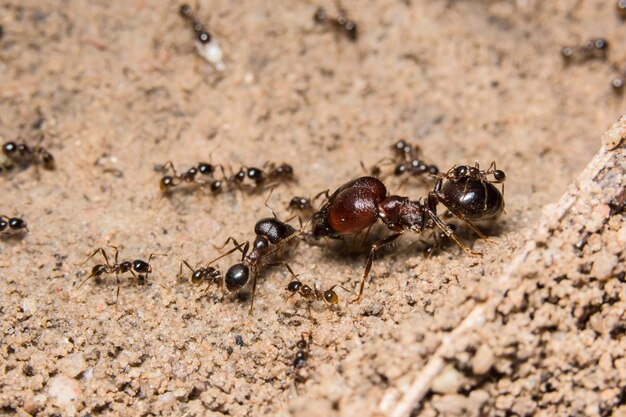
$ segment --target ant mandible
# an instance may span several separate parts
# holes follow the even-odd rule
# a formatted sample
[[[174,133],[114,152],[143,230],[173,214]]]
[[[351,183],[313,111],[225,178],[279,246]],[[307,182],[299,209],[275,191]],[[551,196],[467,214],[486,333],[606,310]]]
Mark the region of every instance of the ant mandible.
[[[0,215],[0,234],[5,235],[15,234],[29,231],[26,223],[23,219],[16,217],[9,217],[4,215]]]
[[[483,239],[487,237],[475,227],[472,222],[494,217],[504,211],[504,198],[491,182],[502,183],[505,178],[504,172],[496,169],[494,162],[488,170],[482,171],[478,168],[478,164],[474,167],[465,166],[455,167],[439,179],[433,191],[429,193],[426,202],[412,201],[407,197],[395,195],[388,195],[385,185],[378,179],[371,177],[362,177],[351,181],[338,188],[328,199],[322,208],[313,215],[313,237],[318,239],[323,237],[338,238],[367,230],[380,219],[393,234],[376,241],[371,247],[360,285],[358,296],[352,302],[359,302],[362,298],[365,283],[370,271],[375,253],[379,249],[390,244],[407,231],[417,233],[438,227],[467,253],[472,256],[483,255],[473,251],[463,244],[449,227],[437,216],[436,209],[438,203],[443,204],[451,213],[469,224]],[[487,180],[487,175],[493,175],[494,181]]]
[[[89,276],[82,281],[76,290],[80,289],[87,281],[93,278],[97,280],[101,278],[103,274],[115,274],[117,283],[116,298],[116,306],[119,297],[120,283],[119,274],[129,272],[135,277],[143,281],[147,280],[149,274],[152,273],[152,266],[149,264],[153,257],[162,254],[152,253],[150,254],[147,262],[142,260],[136,260],[132,261],[128,260],[120,263],[118,261],[119,248],[115,246],[108,246],[115,250],[114,263],[110,264],[106,251],[102,248],[96,249],[83,263],[83,265],[100,252],[105,260],[105,264],[98,264],[94,265]]]

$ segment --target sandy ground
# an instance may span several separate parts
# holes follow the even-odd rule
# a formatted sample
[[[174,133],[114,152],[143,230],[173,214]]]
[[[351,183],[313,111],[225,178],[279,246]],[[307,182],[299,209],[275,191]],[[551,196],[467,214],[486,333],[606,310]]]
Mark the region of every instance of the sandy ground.
[[[179,3],[139,0],[132,2],[42,1],[7,1],[0,6],[0,137],[30,142],[39,132],[58,163],[56,171],[29,169],[0,176],[0,214],[23,216],[31,230],[25,237],[0,239],[0,366],[0,411],[7,414],[68,415],[118,415],[345,416],[385,414],[384,402],[398,400],[450,332],[497,287],[498,278],[544,219],[554,217],[554,205],[600,147],[600,136],[624,111],[623,101],[608,85],[624,61],[626,28],[609,1],[375,1],[367,4],[344,0],[343,5],[359,24],[360,38],[356,43],[314,24],[311,16],[319,4],[336,14],[334,2],[236,1],[219,0],[192,5],[200,20],[209,23],[225,50],[226,71],[218,73],[195,53],[190,31],[178,15]],[[293,195],[312,195],[363,174],[360,161],[369,166],[388,154],[391,143],[403,137],[420,144],[427,159],[444,168],[455,164],[494,161],[506,172],[506,215],[483,227],[499,244],[473,243],[485,257],[469,258],[455,246],[427,259],[408,237],[376,259],[362,304],[348,304],[345,292],[337,308],[313,304],[313,321],[297,297],[285,301],[289,276],[281,269],[271,270],[260,279],[254,315],[248,317],[248,301],[176,279],[181,258],[194,264],[214,258],[228,236],[252,240],[255,221],[270,214],[263,204],[268,193],[211,195],[198,189],[161,199],[155,167],[171,159],[181,169],[205,159],[235,166],[287,161],[294,166],[298,182],[276,188],[268,204],[283,218],[289,216],[285,205]],[[528,415],[623,416],[626,394],[624,245],[624,216],[604,170],[568,225],[557,225],[543,242],[549,257],[529,257],[527,281],[506,296],[461,352],[445,359],[445,366],[411,415],[524,416]],[[294,247],[289,262],[304,282],[355,287],[366,259],[338,243]],[[144,286],[124,278],[116,309],[114,277],[75,288],[99,259],[80,265],[95,248],[121,244],[121,259],[146,259],[151,252],[168,254],[153,259],[154,272]],[[611,43],[608,59],[564,67],[559,49],[601,36]],[[302,331],[312,333],[306,380],[295,389],[292,363]],[[432,183],[387,178],[388,189],[416,197],[425,196]],[[611,170],[623,182],[623,151],[617,151]],[[217,263],[223,270],[236,260],[232,256]],[[472,243],[475,237],[461,229],[463,240]],[[587,235],[581,250],[571,248]]]

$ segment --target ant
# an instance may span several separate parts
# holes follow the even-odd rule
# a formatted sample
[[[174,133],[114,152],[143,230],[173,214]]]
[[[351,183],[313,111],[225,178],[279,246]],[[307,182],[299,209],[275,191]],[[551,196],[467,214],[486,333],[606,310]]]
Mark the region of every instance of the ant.
[[[306,382],[309,377],[309,373],[306,368],[307,367],[312,343],[312,334],[308,332],[301,332],[301,340],[298,341],[295,346],[298,350],[295,355],[293,361],[293,369],[291,372],[294,377],[294,386],[298,394],[298,385]]]
[[[391,147],[397,156],[405,160],[395,166],[394,175],[399,176],[405,174],[405,173],[412,176],[417,176],[425,174],[437,175],[439,171],[438,167],[434,165],[430,165],[425,163],[419,158],[421,154],[421,150],[418,145],[410,144],[404,140],[400,140]]]
[[[213,282],[217,282],[221,288],[221,272],[216,268],[209,265],[205,267],[196,267],[196,269],[192,268],[186,260],[182,260],[180,265],[180,269],[177,277],[180,279],[183,275],[183,264],[192,272],[190,279],[191,283],[196,285],[206,281],[208,285],[205,290],[205,293]]]
[[[99,280],[105,274],[115,274],[117,283],[116,298],[116,306],[119,296],[120,285],[119,274],[130,272],[136,278],[143,282],[147,279],[149,274],[153,272],[150,262],[154,256],[161,255],[154,253],[150,254],[147,262],[142,260],[126,261],[119,263],[118,258],[119,248],[115,246],[110,246],[115,252],[113,265],[110,263],[106,251],[102,248],[96,249],[83,263],[83,265],[100,252],[105,260],[105,264],[98,264],[94,265],[89,276],[80,283],[76,290],[80,289],[89,279],[93,278]]]
[[[407,197],[388,194],[385,185],[379,180],[373,177],[362,177],[348,182],[337,189],[313,216],[312,236],[317,239],[324,237],[335,238],[356,234],[369,229],[380,219],[393,234],[387,236],[375,242],[371,247],[361,281],[358,295],[352,302],[358,302],[362,299],[365,283],[370,271],[376,250],[389,245],[406,232],[419,233],[425,230],[437,227],[471,256],[482,256],[482,254],[471,250],[460,241],[451,228],[437,216],[436,208],[439,203],[443,204],[452,214],[464,221],[483,239],[488,239],[472,222],[492,218],[504,211],[504,200],[502,194],[492,183],[503,183],[506,175],[492,163],[488,170],[480,170],[477,163],[475,167],[465,166],[454,167],[439,178],[433,190],[429,193],[425,203],[420,200],[412,201]],[[492,175],[494,179],[489,181],[487,175]]]
[[[351,20],[346,17],[346,11],[342,7],[338,6],[339,15],[335,18],[330,18],[322,7],[317,8],[314,14],[314,21],[318,24],[330,24],[336,31],[345,33],[345,34],[350,41],[356,41],[358,37],[357,25],[355,21]]]
[[[268,162],[264,165],[264,169],[253,167],[241,167],[238,172],[231,176],[228,180],[230,182],[238,185],[243,184],[246,178],[250,179],[253,183],[252,188],[254,190],[262,189],[260,188],[265,185],[271,187],[279,182],[285,182],[293,180],[293,167],[286,163],[276,164],[272,162]]]
[[[15,217],[11,217],[0,215],[0,234],[4,235],[15,234],[20,233],[24,231],[29,232],[26,222],[20,218]]]
[[[594,59],[605,60],[607,56],[609,45],[608,41],[603,38],[599,38],[595,39],[591,39],[584,43],[582,46],[574,47],[567,46],[562,48],[561,54],[566,64],[573,62],[577,62],[579,63]]]
[[[51,153],[41,146],[40,145],[30,146],[24,143],[19,143],[12,141],[8,141],[3,144],[2,149],[3,153],[9,161],[9,164],[5,165],[3,169],[10,169],[13,164],[25,168],[31,165],[41,165],[46,169],[51,170],[55,169],[55,160]]]
[[[198,174],[209,177],[212,177],[217,167],[211,163],[201,162],[196,166],[191,167],[185,172],[181,174],[177,173],[172,162],[168,161],[164,166],[165,170],[171,169],[173,175],[166,175],[161,178],[159,185],[163,193],[167,193],[171,189],[184,183],[193,183],[200,184],[201,186],[207,183],[197,178]],[[211,191],[214,193],[219,193],[223,187],[223,182],[220,180],[213,180],[210,185]],[[221,164],[217,166],[221,168]]]
[[[285,289],[291,293],[288,298],[292,297],[293,295],[298,294],[303,298],[309,301],[308,308],[309,317],[312,317],[310,306],[312,301],[322,301],[327,305],[335,305],[339,303],[339,298],[335,290],[338,287],[348,292],[351,291],[340,284],[336,284],[324,291],[320,290],[316,285],[312,288],[308,285],[303,283],[296,278],[285,287]]]
[[[211,33],[204,29],[204,28],[195,18],[192,13],[190,5],[183,4],[179,10],[181,16],[189,22],[195,34],[196,40],[195,44],[197,51],[203,58],[214,66],[216,70],[223,71],[225,67],[223,60],[223,53],[218,43],[214,38]]]

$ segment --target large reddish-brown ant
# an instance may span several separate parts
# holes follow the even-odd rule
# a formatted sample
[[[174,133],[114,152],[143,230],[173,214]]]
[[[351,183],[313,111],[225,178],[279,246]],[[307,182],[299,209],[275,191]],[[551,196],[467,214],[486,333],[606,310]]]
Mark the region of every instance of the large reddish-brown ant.
[[[12,141],[8,141],[3,144],[2,151],[5,156],[8,160],[1,168],[5,170],[11,169],[14,164],[24,169],[25,168],[31,165],[40,165],[49,170],[53,170],[55,167],[55,162],[54,158],[50,152],[40,145],[35,145],[31,146],[24,143],[19,143]]]
[[[23,219],[16,217],[9,217],[4,215],[0,215],[0,235],[11,235],[21,233],[25,231],[28,232],[28,228],[26,223]]]
[[[370,271],[375,253],[379,249],[390,244],[406,232],[419,233],[425,230],[438,227],[467,253],[473,256],[481,256],[463,244],[449,227],[437,216],[436,207],[440,202],[454,215],[468,223],[482,238],[487,238],[471,222],[493,218],[504,210],[504,200],[501,193],[491,182],[502,183],[505,179],[504,172],[496,169],[494,162],[487,171],[481,171],[479,167],[461,166],[453,168],[439,178],[435,187],[423,204],[420,200],[412,201],[407,197],[395,195],[388,195],[385,185],[378,179],[371,177],[362,177],[351,181],[338,188],[328,199],[322,208],[314,214],[312,235],[316,238],[328,237],[333,238],[356,234],[369,229],[380,219],[393,234],[376,241],[371,247],[361,281],[358,295],[354,302],[361,301],[365,283]],[[492,175],[495,180],[489,181],[486,175]]]
[[[117,286],[116,293],[116,306],[119,297],[120,283],[119,275],[124,273],[129,272],[136,278],[142,282],[146,281],[150,273],[152,273],[152,268],[150,262],[154,256],[161,255],[156,253],[151,253],[147,262],[139,259],[131,261],[129,260],[118,262],[119,247],[114,246],[110,246],[115,252],[113,265],[110,263],[106,251],[102,248],[97,249],[82,263],[84,264],[100,252],[106,263],[94,265],[89,276],[82,281],[76,289],[80,289],[88,280],[92,279],[99,280],[105,274],[115,274]]]

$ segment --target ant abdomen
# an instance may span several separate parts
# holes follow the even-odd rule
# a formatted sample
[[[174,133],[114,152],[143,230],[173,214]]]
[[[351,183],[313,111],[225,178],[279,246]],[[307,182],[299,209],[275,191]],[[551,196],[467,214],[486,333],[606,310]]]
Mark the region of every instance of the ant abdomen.
[[[267,238],[271,244],[277,244],[289,236],[295,233],[296,229],[292,226],[286,223],[282,222],[275,218],[265,218],[258,221],[255,226],[255,234],[259,236],[263,236]]]
[[[248,266],[243,263],[237,263],[229,268],[226,273],[224,282],[226,287],[228,291],[233,292],[237,291],[243,288],[247,283],[249,279],[250,271]]]
[[[505,204],[503,196],[500,192],[492,183],[472,178],[468,176],[459,179],[455,181],[446,181],[438,192],[436,191],[438,201],[442,203],[451,213],[460,218],[472,221],[479,221],[489,219],[497,216],[503,212]]]
[[[344,184],[329,198],[329,202],[314,216],[313,233],[315,237],[336,237],[349,234],[358,233],[376,222],[378,218],[378,203],[385,199],[387,192],[386,188],[381,181],[373,177],[362,177]]]

